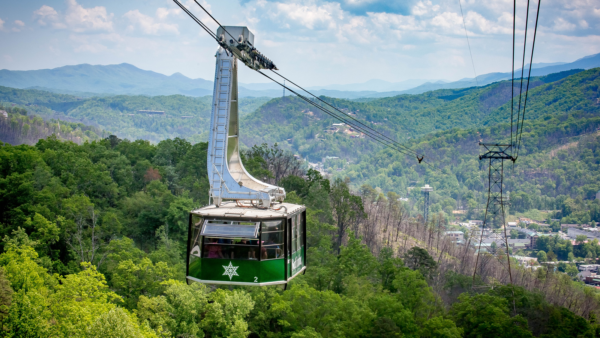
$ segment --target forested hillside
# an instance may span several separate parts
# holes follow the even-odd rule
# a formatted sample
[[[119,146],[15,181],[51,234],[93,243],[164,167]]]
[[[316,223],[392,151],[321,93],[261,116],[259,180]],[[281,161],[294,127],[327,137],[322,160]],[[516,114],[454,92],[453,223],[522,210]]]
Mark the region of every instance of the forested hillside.
[[[335,106],[373,128],[401,142],[434,132],[455,128],[466,129],[492,125],[510,120],[511,81],[502,81],[487,86],[452,90],[439,90],[418,95],[404,95],[361,102],[333,99],[327,99]],[[249,146],[258,142],[280,143],[312,161],[317,161],[326,156],[335,156],[354,161],[359,154],[367,154],[378,147],[377,143],[360,138],[352,138],[347,133],[326,131],[337,121],[298,98],[288,97],[284,99],[274,99],[243,119],[241,132],[242,140]],[[534,119],[547,114],[561,114],[578,111],[596,114],[600,112],[599,95],[600,69],[596,68],[588,71],[579,71],[575,70],[536,78],[532,78],[528,98],[526,119]],[[518,96],[520,83],[516,80],[514,93]]]
[[[194,98],[179,95],[150,97],[144,96],[113,96],[86,98],[34,90],[24,90],[0,87],[0,101],[7,105],[15,104],[45,118],[59,118],[94,126],[124,138],[149,140],[156,143],[165,138],[182,137],[194,142],[207,141],[207,126],[209,122],[211,97]],[[439,90],[418,95],[404,95],[373,100],[352,101],[348,100],[324,98],[351,116],[401,142],[416,138],[433,132],[455,128],[475,128],[507,121],[510,115],[510,80],[479,87],[447,90]],[[316,162],[326,156],[335,156],[354,160],[358,155],[379,149],[380,145],[367,139],[360,138],[360,133],[329,130],[333,123],[339,122],[294,96],[269,100],[265,98],[240,98],[240,107],[242,140],[247,147],[265,142],[271,144],[276,143]],[[532,78],[528,100],[527,119],[532,119],[548,113],[561,113],[579,111],[598,112],[598,78],[600,70],[596,68],[587,71],[575,70]],[[137,110],[152,110],[165,111],[165,116],[140,113]],[[518,94],[520,82],[516,80],[514,94]]]
[[[87,141],[99,140],[104,134],[104,132],[96,128],[84,125],[84,124],[51,119],[46,121],[39,116],[27,116],[27,110],[19,107],[4,107],[0,104],[0,111],[7,112],[7,117],[0,115],[0,142],[6,142],[14,145],[25,144],[34,145],[39,140],[54,135],[63,140],[68,140],[80,144]]]
[[[307,274],[297,277],[284,292],[280,286],[216,288],[184,281],[188,211],[207,203],[206,143],[191,144],[183,139],[169,139],[152,146],[148,141],[126,141],[113,136],[80,145],[51,138],[41,140],[34,146],[0,144],[0,294],[0,333],[10,337],[435,337],[596,337],[600,330],[595,318],[600,314],[600,297],[594,289],[580,286],[563,273],[542,269],[534,272],[513,266],[514,286],[509,286],[502,255],[482,255],[483,267],[472,285],[474,250],[456,246],[440,235],[446,226],[443,215],[434,214],[426,225],[391,193],[386,196],[366,186],[359,195],[352,194],[346,180],[328,180],[313,171],[301,176],[269,174],[288,190],[288,201],[307,205]],[[293,154],[277,152],[279,157],[260,157],[261,151],[250,151],[244,154],[253,172],[269,170],[272,164]]]
[[[130,96],[122,95],[86,98],[37,90],[26,90],[0,87],[0,102],[7,106],[15,105],[46,119],[51,118],[79,122],[99,128],[124,138],[149,140],[155,143],[167,138],[182,137],[194,142],[206,141],[208,137],[207,130],[210,119],[210,107],[212,98],[208,96],[198,98],[179,95],[149,97],[145,96]],[[240,103],[240,115],[248,114],[269,99],[266,98],[241,98]],[[137,112],[140,110],[151,110],[164,111],[166,115],[153,115]]]
[[[593,220],[600,222],[599,204],[594,195],[600,189],[599,176],[600,153],[597,148],[600,144],[600,117],[595,114],[574,113],[560,115],[548,115],[538,119],[525,121],[522,146],[517,164],[506,163],[505,178],[505,188],[511,196],[511,211],[523,212],[530,209],[563,210],[565,204],[579,198],[578,207],[572,210],[584,211],[577,220],[581,219],[585,223]],[[484,151],[478,142],[499,142],[510,143],[510,123],[501,123],[490,127],[466,130],[458,129],[435,133],[406,144],[424,155],[430,165],[418,164],[415,158],[408,157],[388,149],[360,157],[355,164],[339,166],[345,168],[339,172],[333,167],[334,176],[351,178],[353,185],[357,188],[363,183],[418,200],[420,191],[411,187],[419,187],[427,183],[435,188],[432,199],[434,211],[445,211],[449,216],[452,210],[467,208],[469,217],[482,217],[473,211],[480,208],[483,200],[483,194],[487,192],[487,162],[479,160],[478,156]],[[556,217],[568,217],[569,212]]]

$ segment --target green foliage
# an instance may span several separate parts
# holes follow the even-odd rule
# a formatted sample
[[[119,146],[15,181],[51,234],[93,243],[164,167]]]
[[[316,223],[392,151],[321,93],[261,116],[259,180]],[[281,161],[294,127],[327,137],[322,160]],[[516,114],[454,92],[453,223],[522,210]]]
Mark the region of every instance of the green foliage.
[[[201,330],[202,322],[202,318],[208,303],[209,293],[206,287],[202,284],[195,283],[191,285],[187,285],[179,282],[171,281],[167,281],[168,286],[163,295],[150,298],[145,296],[141,296],[137,305],[137,313],[140,319],[148,322],[152,328],[166,336],[185,337],[203,337],[203,331]]]
[[[124,337],[143,338],[151,338],[158,337],[156,333],[150,329],[137,323],[134,316],[134,318],[122,308],[114,308],[98,317],[90,327],[85,337],[94,338],[120,338]]]
[[[373,319],[373,313],[367,308],[362,307],[357,301],[342,296],[331,291],[318,291],[306,285],[295,285],[287,292],[285,292],[280,302],[276,305],[283,313],[282,319],[285,323],[287,332],[299,331],[307,327],[311,327],[323,337],[359,337],[364,334],[369,325],[367,324]]]
[[[448,270],[443,277],[429,250],[415,246],[400,258],[395,247],[370,248],[352,231],[365,219],[364,200],[386,199],[394,212],[403,212],[404,205],[396,193],[383,194],[381,190],[363,186],[360,197],[351,193],[350,180],[336,179],[331,182],[315,170],[280,176],[290,201],[307,206],[307,273],[294,279],[285,292],[279,287],[217,289],[200,284],[184,285],[188,211],[206,202],[206,142],[192,145],[183,139],[169,140],[153,145],[146,141],[130,141],[111,137],[81,145],[52,138],[40,140],[35,147],[0,144],[0,231],[4,237],[0,254],[0,329],[4,337],[247,337],[252,334],[273,338],[304,337],[467,337],[488,336],[590,336],[594,325],[564,308],[549,305],[543,297],[517,288],[513,291],[498,285],[487,293],[476,295],[465,293],[454,303],[458,293],[470,290],[472,278]],[[539,236],[538,244],[550,260],[554,254],[598,257],[598,241],[579,242],[574,246],[553,236]],[[582,210],[583,200],[563,198],[561,206],[572,215]],[[252,155],[277,164],[278,159],[257,149]],[[431,195],[444,209],[457,201]],[[572,275],[576,267],[564,263],[557,268]],[[435,284],[437,280],[447,280],[447,288]],[[445,190],[458,183],[446,182]]]
[[[14,145],[25,144],[33,145],[40,139],[55,135],[60,139],[74,142],[80,144],[84,142],[98,140],[107,133],[99,128],[86,125],[82,123],[53,119],[45,120],[41,117],[36,115],[28,115],[27,109],[18,107],[4,107],[0,103],[0,110],[5,110],[8,114],[8,118],[0,118],[0,129],[2,132],[0,135],[0,141],[9,143]]]
[[[450,313],[457,326],[463,329],[465,337],[532,337],[532,335],[527,329],[527,321],[520,316],[511,317],[509,314],[508,303],[506,299],[486,294],[482,294],[471,296],[465,293],[459,297],[459,301],[452,306]]]
[[[348,182],[337,178],[331,187],[330,198],[333,214],[337,227],[337,243],[336,247],[340,250],[342,242],[347,230],[353,222],[356,222],[365,216],[364,208],[361,197],[351,194]]]
[[[8,314],[11,306],[13,293],[14,293],[10,285],[10,281],[6,278],[4,268],[0,268],[0,324],[4,321]]]
[[[537,256],[538,262],[543,263],[541,262],[546,262],[548,259],[546,254],[547,253],[542,250],[540,250],[539,252],[538,250]]]
[[[408,267],[414,270],[418,270],[425,276],[430,276],[437,268],[437,264],[430,255],[427,250],[419,247],[414,247],[405,253],[405,262]]]
[[[15,104],[25,108],[10,108],[12,114],[33,113],[47,119],[76,120],[100,127],[93,128],[76,123],[61,122],[61,134],[72,134],[81,140],[71,139],[79,144],[85,140],[96,140],[104,136],[100,129],[105,130],[124,138],[149,140],[155,143],[173,137],[180,137],[195,142],[205,142],[208,137],[207,127],[210,121],[211,104],[212,100],[211,96],[199,97],[191,97],[180,95],[158,96],[135,96],[121,95],[85,98],[30,89],[17,89],[0,86],[0,103],[5,102],[4,105]],[[270,99],[266,98],[241,98],[239,104],[240,115],[244,116]],[[166,115],[150,115],[138,111],[140,110],[153,110],[164,111]],[[58,131],[56,120],[48,124]],[[46,138],[50,134],[41,136]],[[31,144],[38,140],[34,139]]]
[[[206,315],[202,322],[202,327],[207,334],[216,337],[222,337],[243,338],[247,337],[249,333],[246,319],[254,307],[254,303],[252,299],[247,293],[236,290],[229,292],[220,289],[216,289],[210,296],[211,303],[206,306]]]
[[[441,317],[435,317],[425,322],[419,332],[419,336],[423,338],[456,338],[463,337],[463,329],[457,328],[455,324],[452,320],[446,319],[440,316]]]
[[[117,293],[123,296],[126,307],[132,309],[137,305],[139,297],[143,295],[148,296],[154,296],[163,292],[165,288],[163,282],[169,280],[181,277],[182,273],[170,266],[165,262],[160,262],[154,263],[148,258],[143,258],[137,264],[130,260],[121,261],[113,272],[113,276],[111,282],[113,287]]]
[[[452,130],[451,135],[456,136],[456,129],[482,128],[510,121],[511,81],[503,81],[480,87],[438,90],[417,95],[401,95],[362,102],[341,99],[323,98],[334,106],[366,125],[402,143],[430,150],[428,145],[440,145],[429,137],[416,142],[409,141],[428,134]],[[396,177],[406,172],[406,165],[390,168],[381,162],[390,162],[380,158],[373,158],[373,153],[381,149],[379,144],[367,138],[350,138],[349,134],[325,132],[331,125],[339,122],[297,97],[287,97],[271,100],[241,120],[247,131],[241,134],[243,142],[249,146],[266,142],[270,144],[278,143],[315,162],[329,155],[360,162],[371,167],[368,173],[356,170],[351,164],[346,171],[351,178],[358,178],[362,182],[369,177],[371,186],[384,186],[380,184],[372,184],[379,168],[392,169]],[[598,114],[596,99],[600,80],[600,70],[596,68],[580,72],[564,72],[545,77],[531,78],[526,119],[537,119],[547,114],[558,115],[583,111]],[[524,140],[533,141],[530,135],[524,134]],[[406,162],[403,156],[395,155],[403,159],[395,162]],[[461,148],[452,153],[460,154]],[[433,158],[432,154],[426,153],[428,157]],[[532,130],[526,127],[527,134]],[[389,150],[388,155],[395,152]]]

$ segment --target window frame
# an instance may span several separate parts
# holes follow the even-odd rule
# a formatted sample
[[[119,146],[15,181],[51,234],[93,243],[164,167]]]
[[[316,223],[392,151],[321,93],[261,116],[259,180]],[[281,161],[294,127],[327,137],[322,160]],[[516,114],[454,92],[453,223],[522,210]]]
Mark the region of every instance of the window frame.
[[[242,238],[252,240],[257,240],[260,232],[261,221],[256,222],[256,221],[232,220],[222,219],[205,219],[200,233],[201,236],[215,238]],[[230,222],[234,222],[243,223],[241,222],[250,223],[254,223],[254,237],[249,237],[237,235],[225,234],[207,234],[206,231],[210,221]],[[213,224],[217,226],[222,225],[224,226],[229,225],[233,226],[237,224],[229,224],[221,223],[219,224]],[[248,224],[247,227],[252,226]]]
[[[265,221],[261,221],[260,231],[259,236],[259,242],[260,246],[259,250],[260,254],[260,261],[268,261],[280,259],[285,259],[285,255],[284,251],[286,239],[286,229],[285,225],[287,224],[287,218],[285,219],[270,219]],[[277,258],[270,258],[262,259],[262,252],[263,244],[262,238],[263,234],[267,234],[271,233],[282,233],[282,244],[276,243],[271,244],[263,245],[267,247],[280,246],[281,252]],[[271,231],[263,231],[262,223],[267,222],[273,222],[275,221],[279,221],[281,230]]]

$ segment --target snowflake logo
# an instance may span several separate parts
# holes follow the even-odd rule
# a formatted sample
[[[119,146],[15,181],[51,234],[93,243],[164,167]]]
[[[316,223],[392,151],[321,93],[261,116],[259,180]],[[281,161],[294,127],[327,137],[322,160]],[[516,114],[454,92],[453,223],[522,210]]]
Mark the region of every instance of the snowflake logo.
[[[226,271],[222,274],[229,276],[230,280],[231,280],[233,276],[239,276],[237,272],[236,272],[239,267],[240,266],[235,266],[235,268],[232,264],[232,262],[230,262],[228,266],[223,266],[223,267],[225,270]]]

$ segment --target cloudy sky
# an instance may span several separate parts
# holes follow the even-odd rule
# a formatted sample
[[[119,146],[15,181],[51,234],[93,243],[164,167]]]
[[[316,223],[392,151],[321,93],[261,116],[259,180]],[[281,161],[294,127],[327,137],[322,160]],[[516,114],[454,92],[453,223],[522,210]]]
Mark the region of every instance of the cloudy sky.
[[[342,83],[355,83],[377,78],[394,82],[412,79],[438,79],[453,80],[474,76],[458,0],[348,0],[332,1],[310,0],[200,0],[223,25],[246,25],[253,31],[257,48],[276,63],[282,73],[303,84],[312,86]],[[214,53],[218,45],[170,0],[26,0],[0,3],[0,69],[23,70],[50,68],[83,63],[96,64],[130,63],[140,68],[168,74],[179,72],[189,77],[211,79],[214,75]],[[600,0],[542,0],[534,62],[573,61],[581,57],[600,52]],[[461,0],[477,74],[510,70],[512,34],[512,0]],[[526,0],[517,0],[517,36],[521,49],[525,22]],[[203,15],[192,0],[181,1],[215,31],[216,25]],[[241,82],[265,82],[250,71],[242,71]],[[538,0],[531,0],[531,10],[534,14]],[[535,16],[531,15],[530,25],[533,26]]]

